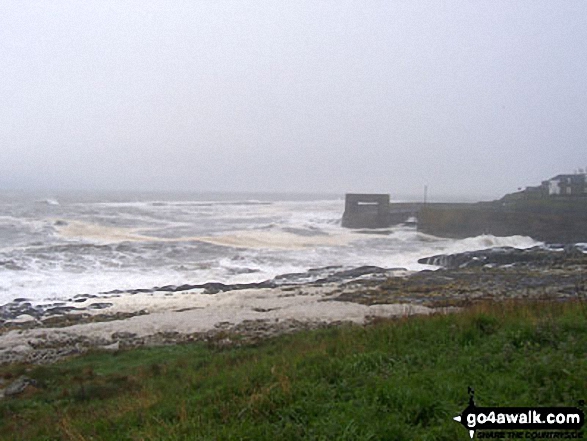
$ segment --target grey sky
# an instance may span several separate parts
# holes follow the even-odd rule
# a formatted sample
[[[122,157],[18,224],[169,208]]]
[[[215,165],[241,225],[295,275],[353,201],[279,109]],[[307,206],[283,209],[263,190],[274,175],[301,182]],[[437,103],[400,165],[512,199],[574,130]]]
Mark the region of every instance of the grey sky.
[[[138,189],[212,191],[303,191],[324,192],[369,191],[419,195],[426,183],[432,196],[442,194],[496,196],[587,165],[587,2],[581,1],[333,1],[178,1],[4,1],[0,2],[0,188]]]

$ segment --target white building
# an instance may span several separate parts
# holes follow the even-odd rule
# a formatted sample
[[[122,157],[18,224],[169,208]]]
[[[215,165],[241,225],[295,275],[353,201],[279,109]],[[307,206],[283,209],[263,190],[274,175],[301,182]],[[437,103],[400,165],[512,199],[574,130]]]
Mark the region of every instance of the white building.
[[[549,196],[565,195],[568,196],[587,196],[587,183],[586,174],[582,173],[578,174],[558,175],[542,183],[543,187],[546,189]]]

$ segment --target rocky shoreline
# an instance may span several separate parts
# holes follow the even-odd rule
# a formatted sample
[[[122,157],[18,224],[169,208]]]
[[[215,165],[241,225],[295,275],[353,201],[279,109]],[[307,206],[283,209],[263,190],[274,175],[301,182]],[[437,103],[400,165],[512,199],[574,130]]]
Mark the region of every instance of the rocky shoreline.
[[[363,289],[352,295],[343,293],[336,299],[342,301],[353,301],[368,305],[395,301],[422,305],[435,308],[452,306],[463,307],[482,301],[525,300],[546,301],[567,301],[572,300],[587,301],[587,256],[584,246],[566,246],[534,247],[529,249],[499,248],[448,255],[439,255],[420,259],[418,263],[440,266],[439,270],[417,272],[405,278],[390,278],[381,283],[363,282],[352,282],[362,284]]]
[[[585,246],[544,246],[527,249],[499,248],[458,254],[432,256],[419,261],[423,264],[441,266],[439,270],[427,270],[411,273],[397,269],[362,267],[347,272],[335,267],[281,276],[273,280],[254,284],[228,285],[217,283],[159,287],[122,292],[105,293],[99,297],[80,295],[71,298],[69,303],[36,306],[26,299],[18,299],[0,307],[0,364],[23,362],[30,363],[50,363],[64,357],[83,353],[93,349],[112,351],[133,347],[203,341],[213,346],[249,344],[281,334],[338,325],[344,322],[364,324],[378,317],[390,317],[451,311],[479,302],[513,300],[558,301],[587,301],[587,257]],[[131,309],[142,303],[136,300],[144,301],[145,308]]]
[[[388,269],[375,266],[363,266],[348,270],[343,270],[337,266],[312,269],[302,273],[293,273],[280,275],[271,280],[254,283],[228,284],[216,282],[210,282],[202,284],[191,284],[158,286],[149,288],[140,288],[128,290],[114,290],[100,293],[100,295],[78,294],[64,301],[41,304],[33,304],[30,298],[18,298],[6,304],[0,306],[0,333],[10,328],[30,328],[45,325],[54,326],[65,326],[77,323],[124,319],[128,317],[147,313],[139,310],[125,313],[112,313],[108,311],[119,297],[132,295],[148,295],[161,294],[165,296],[171,296],[176,293],[199,292],[210,295],[217,294],[222,292],[252,289],[267,289],[288,288],[305,285],[320,286],[326,284],[339,283],[360,278],[366,278],[370,280],[383,280],[394,273],[406,271],[401,268]]]

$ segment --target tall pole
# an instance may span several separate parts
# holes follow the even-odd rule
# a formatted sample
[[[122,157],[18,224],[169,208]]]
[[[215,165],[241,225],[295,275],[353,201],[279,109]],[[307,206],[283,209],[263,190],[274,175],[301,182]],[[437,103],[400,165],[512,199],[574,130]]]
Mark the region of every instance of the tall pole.
[[[426,184],[424,187],[424,204],[428,203],[427,202],[427,197],[428,187]]]

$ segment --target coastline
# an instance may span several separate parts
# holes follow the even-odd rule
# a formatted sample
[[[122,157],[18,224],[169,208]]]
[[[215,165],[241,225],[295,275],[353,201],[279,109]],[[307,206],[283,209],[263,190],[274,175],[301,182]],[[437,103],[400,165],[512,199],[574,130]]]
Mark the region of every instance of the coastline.
[[[34,317],[24,314],[2,321],[0,329],[0,364],[21,363],[51,363],[62,358],[97,349],[114,351],[133,347],[203,341],[218,346],[249,344],[281,334],[336,325],[350,322],[362,325],[378,318],[404,317],[415,314],[448,313],[480,302],[511,301],[587,301],[587,255],[582,248],[574,247],[551,249],[536,247],[531,249],[496,248],[482,251],[429,257],[421,261],[425,264],[443,265],[442,269],[410,272],[399,269],[389,270],[355,271],[354,277],[328,279],[296,284],[253,286],[216,286],[216,291],[200,288],[161,292],[139,290],[131,295],[114,294],[103,302],[104,308],[81,308],[73,310],[52,311],[44,317]],[[84,301],[95,305],[96,299],[88,298]]]
[[[265,338],[302,329],[312,329],[336,325],[345,322],[363,324],[376,317],[392,317],[433,313],[435,309],[420,305],[396,304],[365,305],[356,302],[336,301],[342,293],[350,294],[359,288],[347,288],[338,283],[322,285],[304,285],[293,287],[259,288],[233,290],[211,294],[187,291],[168,296],[154,296],[144,293],[133,297],[132,307],[139,307],[133,311],[123,296],[118,298],[119,303],[110,307],[108,311],[58,314],[47,317],[43,320],[15,320],[7,321],[0,336],[0,364],[24,362],[37,363],[50,363],[63,357],[83,353],[91,349],[115,350],[146,345],[173,344],[194,341],[207,341],[222,345],[250,343]]]

